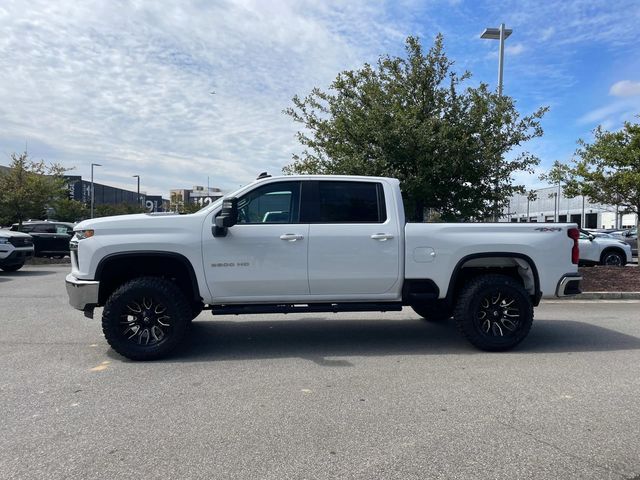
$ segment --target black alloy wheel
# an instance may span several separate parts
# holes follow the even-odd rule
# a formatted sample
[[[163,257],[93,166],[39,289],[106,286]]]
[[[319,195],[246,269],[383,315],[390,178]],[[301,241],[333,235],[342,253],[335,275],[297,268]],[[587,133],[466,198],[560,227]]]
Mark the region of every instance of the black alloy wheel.
[[[464,288],[458,300],[454,315],[458,329],[471,343],[482,350],[495,351],[508,350],[522,341],[529,333],[533,320],[533,308],[530,297],[521,284],[513,278],[502,275],[485,275],[471,280]]]
[[[152,360],[164,357],[176,348],[182,341],[187,331],[190,319],[191,309],[182,292],[174,283],[167,279],[154,277],[142,277],[127,282],[112,293],[105,306],[102,319],[102,326],[105,337],[112,348],[123,356],[133,360]]]

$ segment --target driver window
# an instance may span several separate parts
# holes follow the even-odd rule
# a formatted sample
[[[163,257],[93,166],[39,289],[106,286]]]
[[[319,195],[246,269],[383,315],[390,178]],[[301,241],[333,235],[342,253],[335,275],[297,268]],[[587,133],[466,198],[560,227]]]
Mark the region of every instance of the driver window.
[[[298,222],[298,211],[300,182],[280,182],[266,185],[256,189],[240,198],[238,202],[238,224],[249,224],[272,223],[289,224]]]

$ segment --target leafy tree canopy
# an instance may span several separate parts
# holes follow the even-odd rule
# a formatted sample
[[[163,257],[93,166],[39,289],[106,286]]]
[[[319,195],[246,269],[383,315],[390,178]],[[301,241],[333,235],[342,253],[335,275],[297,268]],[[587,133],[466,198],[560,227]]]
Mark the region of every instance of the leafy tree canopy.
[[[145,213],[146,209],[140,206],[135,204],[125,203],[110,205],[112,204],[101,204],[95,206],[95,217],[99,217],[112,216],[132,214],[141,213]]]
[[[578,142],[577,157],[569,172],[566,190],[568,196],[585,195],[594,202],[620,206],[625,212],[638,214],[640,210],[640,124],[625,122],[621,130],[612,132],[604,130],[600,125],[594,131],[594,143],[588,143],[580,138]],[[640,223],[640,215],[637,222]]]
[[[66,198],[62,198],[54,203],[53,208],[53,215],[56,220],[70,222],[76,222],[88,218],[90,215],[90,211],[83,202]]]
[[[8,172],[0,172],[0,213],[4,223],[10,223],[17,222],[21,224],[23,220],[31,218],[45,218],[47,207],[51,206],[54,202],[67,196],[66,184],[63,177],[65,170],[61,165],[57,164],[46,165],[44,161],[36,161],[30,160],[26,152],[19,155],[12,153]]]
[[[514,193],[524,193],[524,186],[513,184],[512,173],[519,171],[532,172],[539,159],[527,152],[513,153],[508,160],[506,154],[530,139],[541,136],[543,132],[539,121],[548,108],[540,108],[531,115],[520,116],[511,97],[501,97],[489,90],[485,83],[475,88],[463,88],[461,84],[471,76],[468,71],[460,75],[451,70],[453,63],[445,56],[443,38],[440,34],[426,54],[416,37],[406,38],[406,57],[382,56],[374,67],[366,63],[360,70],[341,72],[331,85],[328,93],[315,87],[305,98],[294,96],[292,106],[284,112],[305,127],[297,136],[304,148],[302,155],[294,155],[292,163],[284,168],[284,173],[373,175],[394,176],[401,180],[408,216],[422,222],[426,208],[443,220],[458,220],[486,218],[497,214]]]

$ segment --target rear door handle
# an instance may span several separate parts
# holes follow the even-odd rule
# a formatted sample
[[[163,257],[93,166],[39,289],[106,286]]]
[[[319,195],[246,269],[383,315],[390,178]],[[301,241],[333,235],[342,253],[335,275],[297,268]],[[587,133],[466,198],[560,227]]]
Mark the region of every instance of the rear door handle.
[[[304,235],[295,234],[287,233],[289,234],[284,234],[279,237],[282,240],[293,242],[304,239]]]
[[[390,234],[380,233],[376,234],[372,234],[371,237],[372,239],[382,241],[384,241],[395,238],[394,237],[394,236]]]

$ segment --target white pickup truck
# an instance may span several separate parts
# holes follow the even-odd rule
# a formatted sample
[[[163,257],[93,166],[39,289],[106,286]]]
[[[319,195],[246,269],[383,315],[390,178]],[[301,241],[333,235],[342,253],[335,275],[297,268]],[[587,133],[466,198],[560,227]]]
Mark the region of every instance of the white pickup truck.
[[[72,271],[65,280],[71,305],[92,319],[94,307],[103,306],[102,329],[112,348],[129,359],[146,360],[164,357],[182,341],[192,320],[205,308],[216,314],[366,311],[393,311],[410,305],[419,315],[431,320],[453,318],[462,334],[477,348],[494,351],[510,349],[524,339],[532,326],[534,308],[542,298],[580,294],[580,277],[577,271],[579,230],[574,224],[450,223],[406,224],[399,182],[392,178],[345,176],[262,177],[192,215],[143,214],[87,220],[77,225],[71,244]]]

